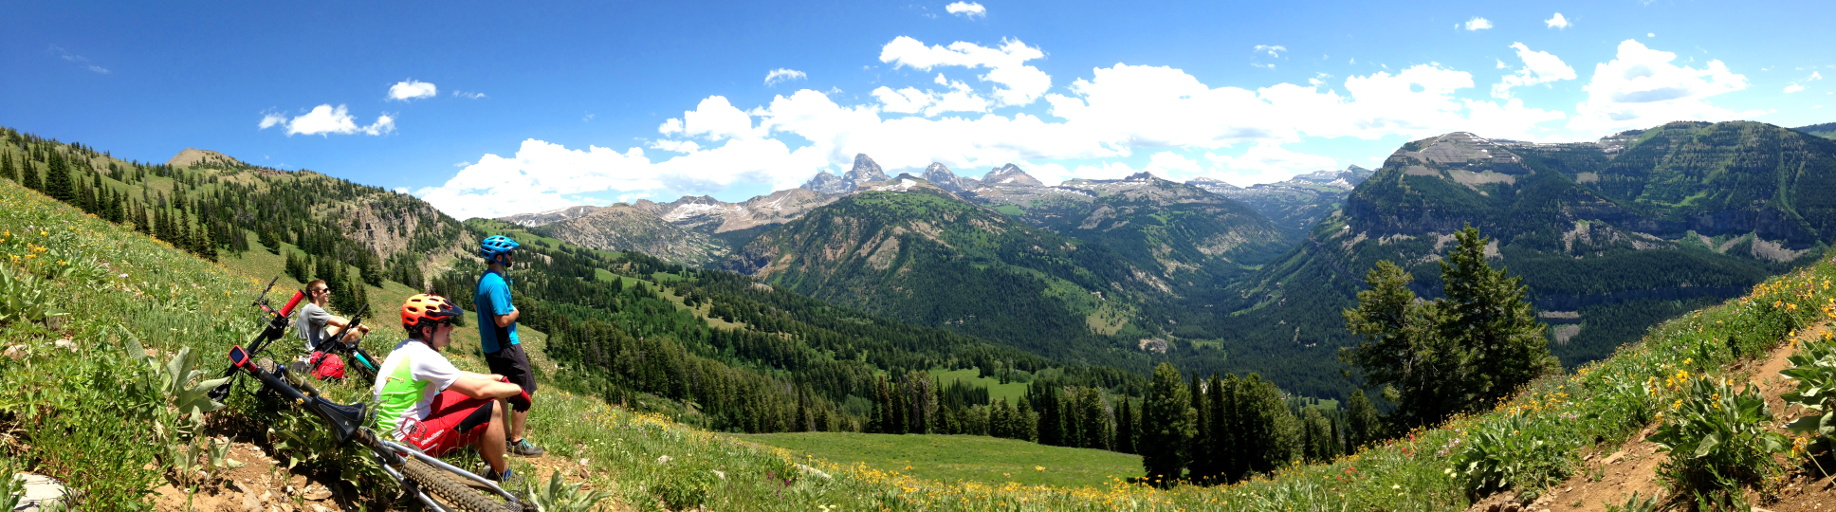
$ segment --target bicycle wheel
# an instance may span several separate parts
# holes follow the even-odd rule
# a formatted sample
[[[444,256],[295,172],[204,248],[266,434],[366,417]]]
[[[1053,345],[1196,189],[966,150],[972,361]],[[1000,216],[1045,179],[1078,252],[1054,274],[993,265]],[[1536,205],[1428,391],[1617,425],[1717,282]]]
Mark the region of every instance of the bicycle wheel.
[[[453,509],[471,512],[524,512],[523,508],[503,502],[500,498],[484,494],[471,488],[458,476],[432,466],[418,459],[408,458],[402,472],[405,477],[419,485],[420,489],[446,504]]]

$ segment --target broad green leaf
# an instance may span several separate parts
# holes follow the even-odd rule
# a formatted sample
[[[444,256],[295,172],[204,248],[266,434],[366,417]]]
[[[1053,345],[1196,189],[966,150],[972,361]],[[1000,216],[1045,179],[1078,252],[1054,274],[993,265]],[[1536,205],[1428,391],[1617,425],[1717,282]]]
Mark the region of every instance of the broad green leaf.
[[[1707,434],[1703,439],[1694,452],[1691,458],[1699,458],[1706,455],[1721,443],[1718,434]]]

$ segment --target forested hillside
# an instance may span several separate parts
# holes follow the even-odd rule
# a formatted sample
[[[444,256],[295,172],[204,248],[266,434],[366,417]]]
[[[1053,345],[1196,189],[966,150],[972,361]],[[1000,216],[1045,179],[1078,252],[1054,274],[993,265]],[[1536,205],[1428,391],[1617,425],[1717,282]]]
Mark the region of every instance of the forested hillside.
[[[86,148],[9,131],[0,154],[0,176],[50,191],[69,183],[71,204],[96,211],[100,219],[152,233],[200,256],[233,261],[238,268],[279,268],[296,284],[323,277],[335,288],[333,311],[386,313],[400,294],[430,289],[467,303],[481,263],[469,254],[477,239],[503,233],[524,241],[524,256],[512,270],[524,323],[561,368],[546,377],[635,409],[659,412],[707,429],[745,432],[846,431],[976,434],[1120,450],[1132,445],[1115,440],[1119,420],[1110,410],[1145,389],[1143,373],[1050,357],[943,329],[915,327],[847,308],[836,307],[736,273],[681,266],[645,254],[600,251],[563,242],[514,224],[480,219],[458,224],[412,197],[354,184],[308,171],[288,172],[246,165],[221,154],[188,149],[166,166],[123,162]],[[990,386],[1025,386],[1029,392],[994,398]],[[119,190],[134,190],[155,200],[149,208]],[[1146,357],[1117,360],[1145,368]],[[79,156],[92,163],[72,166]]]
[[[1662,319],[1727,298],[1772,275],[1806,263],[1836,238],[1836,212],[1828,204],[1836,194],[1836,142],[1760,123],[1678,123],[1615,135],[1597,143],[1537,144],[1497,141],[1459,132],[1409,143],[1392,155],[1378,173],[1354,191],[1345,209],[1316,226],[1300,246],[1236,287],[1230,315],[1197,315],[1186,320],[1240,336],[1231,367],[1262,369],[1290,388],[1310,395],[1338,369],[1332,354],[1349,342],[1338,313],[1348,306],[1365,273],[1381,260],[1393,261],[1414,274],[1416,292],[1431,297],[1440,295],[1439,262],[1457,229],[1470,224],[1498,241],[1487,252],[1530,287],[1532,299],[1551,328],[1552,350],[1570,367],[1603,357]],[[1312,369],[1283,361],[1317,361]]]

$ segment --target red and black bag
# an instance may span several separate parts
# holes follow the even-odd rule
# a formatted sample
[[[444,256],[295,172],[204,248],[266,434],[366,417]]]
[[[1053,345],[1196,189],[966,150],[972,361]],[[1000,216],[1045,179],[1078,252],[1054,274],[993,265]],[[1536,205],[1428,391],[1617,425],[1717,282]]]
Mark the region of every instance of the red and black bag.
[[[339,355],[326,353],[321,351],[314,351],[308,361],[308,367],[312,369],[311,374],[319,380],[334,379],[343,379],[345,375],[345,364]]]

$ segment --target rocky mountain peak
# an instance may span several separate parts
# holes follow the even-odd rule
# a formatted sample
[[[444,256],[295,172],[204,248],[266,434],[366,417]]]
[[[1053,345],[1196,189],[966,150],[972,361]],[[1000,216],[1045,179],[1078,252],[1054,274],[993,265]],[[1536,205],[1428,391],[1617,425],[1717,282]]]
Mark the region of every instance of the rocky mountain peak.
[[[924,169],[921,178],[941,188],[954,193],[963,193],[973,185],[968,186],[944,164],[933,162]]]
[[[842,177],[847,181],[856,185],[869,182],[882,182],[890,179],[878,164],[865,154],[856,154],[852,168]]]
[[[676,205],[693,204],[701,204],[706,205],[725,204],[711,196],[703,195],[698,196],[683,196],[671,203]]]
[[[853,190],[853,183],[838,176],[825,171],[818,171],[816,175],[799,188],[825,194],[840,194],[849,192]]]
[[[991,170],[982,180],[985,185],[1010,185],[1043,186],[1042,182],[1029,175],[1010,162],[1002,167]]]

